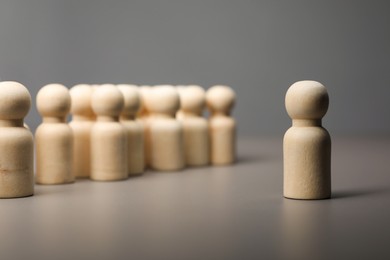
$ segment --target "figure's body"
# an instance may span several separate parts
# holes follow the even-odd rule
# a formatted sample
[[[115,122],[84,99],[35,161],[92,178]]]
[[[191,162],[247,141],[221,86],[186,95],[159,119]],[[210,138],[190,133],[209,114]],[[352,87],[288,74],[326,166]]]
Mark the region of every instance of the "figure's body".
[[[91,135],[91,179],[99,181],[113,181],[126,179],[128,176],[127,149],[127,136],[125,127],[119,123],[119,117],[124,105],[124,101],[122,93],[113,85],[106,84],[99,87],[95,90],[92,96],[92,108],[98,119],[92,128]]]
[[[171,86],[156,86],[150,94],[150,111],[152,119],[149,123],[150,145],[150,164],[153,169],[160,171],[173,171],[180,170],[185,167],[184,154],[183,131],[181,123],[175,119],[175,115],[180,105],[180,100],[177,91]]]
[[[143,123],[142,124],[144,129],[144,160],[145,168],[150,166],[151,156],[150,139],[149,126],[152,119],[150,116],[149,100],[150,94],[151,93],[153,89],[151,86],[144,85],[139,87],[140,103],[140,107],[138,111],[136,120]]]
[[[28,128],[24,127],[23,119],[27,114],[31,106],[31,97],[28,91],[22,84],[15,82],[0,82],[0,198],[13,198],[29,196],[33,195],[34,191],[33,156],[33,137]]]
[[[190,85],[192,86],[182,87],[178,90],[180,97],[181,108],[180,113],[176,113],[177,120],[182,121],[184,137],[185,161],[188,166],[204,166],[209,164],[210,156],[210,147],[208,129],[208,123],[206,119],[202,117],[203,111],[205,104],[205,91],[200,86]]]
[[[207,105],[210,111],[209,128],[209,133],[211,145],[210,144],[211,150],[211,163],[214,165],[225,165],[234,163],[236,155],[236,122],[230,115],[235,102],[235,94],[232,89],[226,86],[214,86],[207,91],[206,96]]]
[[[327,111],[329,102],[327,91],[324,86],[317,82],[313,81],[301,81],[292,85],[289,89],[286,95],[286,108],[289,115],[293,120],[293,126],[285,133],[283,145],[284,155],[284,196],[288,198],[299,199],[323,199],[331,197],[331,141],[329,133],[321,126],[321,120]]]
[[[124,97],[124,109],[123,109],[120,117],[120,121],[125,127],[127,131],[128,153],[128,172],[130,176],[142,174],[144,171],[145,166],[144,151],[144,128],[142,122],[134,119],[140,107],[140,99],[139,94],[138,87],[133,85],[118,85],[119,90],[121,91]]]
[[[74,182],[73,165],[73,134],[71,129],[66,122],[66,118],[69,112],[71,104],[71,100],[68,89],[62,85],[58,84],[50,84],[41,88],[37,95],[37,109],[43,118],[43,122],[37,129],[35,134],[36,150],[36,182],[40,184],[64,184]]]
[[[74,141],[73,146],[73,171],[76,178],[89,178],[90,174],[90,166],[91,162],[90,157],[90,149],[91,145],[90,140],[92,127],[96,118],[92,110],[91,103],[91,99],[93,91],[93,87],[83,84],[74,86],[70,89],[71,101],[71,106],[72,120],[69,124],[73,131],[73,137]]]

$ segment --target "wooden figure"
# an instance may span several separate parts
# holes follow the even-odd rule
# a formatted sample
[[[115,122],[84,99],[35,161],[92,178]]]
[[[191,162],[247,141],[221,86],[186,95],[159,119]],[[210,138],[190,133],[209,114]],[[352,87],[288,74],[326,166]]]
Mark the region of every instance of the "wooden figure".
[[[205,92],[202,87],[195,85],[191,85],[179,90],[180,101],[181,105],[181,113],[178,120],[181,121],[183,126],[184,138],[185,159],[187,166],[203,166],[209,164],[210,154],[208,127],[208,121],[202,116],[205,105]]]
[[[175,88],[171,86],[163,85],[165,86],[156,86],[149,95],[150,102],[149,107],[152,119],[152,120],[149,124],[150,137],[151,159],[150,163],[152,168],[159,171],[175,171],[180,170],[185,167],[184,156],[183,129],[181,123],[175,119],[175,115],[180,106],[180,101],[179,96]]]
[[[235,103],[235,93],[230,87],[218,85],[210,88],[206,94],[206,102],[210,112],[209,127],[211,162],[214,165],[225,165],[234,163],[236,154],[236,122],[230,115]]]
[[[127,136],[125,127],[119,122],[119,116],[124,106],[124,99],[122,94],[116,86],[108,84],[105,84],[96,89],[92,95],[92,109],[97,116],[97,120],[92,128],[91,135],[91,179],[99,181],[113,181],[126,179],[128,177],[127,148]]]
[[[91,169],[90,150],[91,145],[90,140],[92,127],[96,118],[96,117],[92,110],[91,101],[93,89],[90,85],[80,84],[70,88],[72,121],[69,124],[73,131],[73,168],[73,172],[76,178],[89,178]]]
[[[153,87],[145,85],[141,85],[138,89],[139,89],[140,103],[140,107],[137,113],[137,118],[139,119],[143,119],[148,117],[149,115],[149,110],[147,100],[149,94],[153,88]]]
[[[331,141],[329,133],[322,126],[321,119],[326,114],[329,103],[329,97],[326,89],[321,83],[314,81],[299,81],[292,85],[286,93],[285,102],[287,113],[292,119],[292,127],[287,130],[284,137],[283,147],[284,155],[284,197],[294,199],[306,199],[310,200],[319,199],[325,199],[331,197]]]
[[[0,198],[13,198],[29,196],[33,195],[34,191],[33,154],[33,137],[29,129],[25,127],[23,121],[30,109],[31,105],[31,97],[27,89],[22,84],[15,82],[5,81],[0,83]]]
[[[145,85],[143,85],[139,87],[140,100],[140,108],[137,114],[137,120],[141,121],[143,125],[144,129],[144,156],[145,168],[149,166],[150,166],[151,157],[150,150],[151,150],[150,145],[150,139],[149,126],[152,119],[150,115],[150,107],[149,109],[150,100],[149,102],[150,94],[153,89],[153,87]]]
[[[43,118],[43,122],[37,129],[35,134],[36,150],[36,182],[40,184],[64,184],[74,182],[73,165],[73,134],[71,129],[66,122],[66,118],[70,110],[71,102],[71,98],[68,90],[65,86],[58,84],[50,84],[41,88],[37,94],[36,101],[38,111]]]
[[[177,112],[176,115],[176,119],[181,120],[183,117],[183,113],[182,109],[183,103],[182,105],[182,100],[180,100],[181,104],[180,103],[180,108]],[[181,96],[181,92],[187,88],[187,86],[183,85],[178,85],[175,87],[177,91],[179,94],[179,96]]]
[[[128,151],[128,169],[129,175],[136,175],[140,174],[144,172],[145,165],[144,152],[144,128],[142,122],[135,120],[136,115],[140,107],[140,99],[138,87],[133,85],[119,85],[117,86],[122,93],[124,97],[124,107],[121,114],[120,119],[121,123],[125,126],[127,131]]]

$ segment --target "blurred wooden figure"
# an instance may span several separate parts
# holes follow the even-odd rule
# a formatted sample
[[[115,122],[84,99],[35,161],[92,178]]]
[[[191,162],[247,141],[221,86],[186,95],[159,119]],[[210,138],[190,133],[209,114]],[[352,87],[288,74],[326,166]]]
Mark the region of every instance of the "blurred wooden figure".
[[[84,84],[80,84],[70,88],[71,102],[71,109],[72,119],[69,125],[73,131],[73,172],[76,178],[89,178],[91,169],[90,150],[91,145],[90,141],[91,135],[91,130],[96,117],[92,110],[91,104],[91,100],[93,89],[91,86]]]
[[[182,101],[180,97],[180,102],[181,102],[179,110],[176,113],[176,119],[181,120],[183,118]],[[183,85],[178,85],[175,87],[177,91],[179,94],[179,96],[181,96],[181,92],[187,88],[187,86]]]
[[[136,119],[136,115],[140,107],[140,99],[138,87],[133,85],[119,85],[117,86],[122,93],[124,97],[124,107],[121,114],[120,119],[121,123],[125,126],[127,131],[128,153],[128,171],[129,175],[138,175],[144,172],[145,165],[144,154],[144,130],[143,123],[134,119]]]
[[[230,87],[217,85],[210,88],[206,94],[206,102],[210,112],[209,127],[211,163],[214,165],[225,165],[234,163],[236,154],[236,122],[230,115],[235,103],[235,93]]]
[[[322,117],[326,114],[329,103],[329,97],[326,89],[321,83],[314,81],[299,81],[294,84],[288,89],[285,99],[285,104],[287,112],[292,119],[292,127],[287,130],[284,137],[284,196],[288,198],[297,199],[325,199],[331,197],[331,141],[329,133],[322,126]]]
[[[149,102],[150,94],[153,89],[153,87],[145,85],[141,85],[143,86],[139,86],[140,106],[140,107],[137,114],[137,120],[142,122],[144,130],[144,158],[145,168],[149,166],[150,166],[151,156],[150,139],[149,126],[152,119],[150,115],[150,107],[149,109],[150,100]]]
[[[183,169],[185,165],[184,156],[183,130],[181,123],[175,119],[175,115],[180,106],[180,101],[179,96],[175,88],[171,86],[163,85],[165,86],[156,86],[149,95],[150,102],[149,107],[152,119],[149,125],[150,137],[151,159],[150,163],[152,168],[159,171],[175,171]]]
[[[140,107],[137,113],[136,117],[139,119],[143,119],[148,117],[150,113],[149,110],[147,100],[148,97],[153,88],[152,86],[142,85],[138,87],[140,100]]]
[[[43,118],[43,122],[37,129],[35,134],[36,150],[36,182],[40,184],[62,184],[74,182],[73,165],[73,135],[72,130],[66,122],[66,118],[70,110],[71,104],[71,98],[68,90],[65,86],[58,84],[50,84],[41,88],[37,94],[36,101],[38,111]]]
[[[13,198],[29,196],[33,195],[34,191],[33,146],[33,136],[29,129],[25,127],[23,121],[31,106],[31,97],[27,89],[22,84],[15,82],[0,82],[0,167],[0,198]]]
[[[178,120],[182,122],[184,135],[185,162],[189,166],[203,166],[209,164],[210,156],[210,149],[208,129],[208,121],[202,116],[205,105],[205,92],[202,87],[195,85],[191,85],[180,89],[179,92],[181,107],[181,113],[179,116]]]
[[[127,138],[126,129],[119,121],[119,116],[124,106],[124,99],[122,94],[116,86],[108,84],[105,84],[94,90],[92,97],[92,108],[97,117],[97,122],[93,125],[91,133],[91,173],[90,177],[92,180],[103,181],[113,181],[126,179],[128,177],[127,148]]]

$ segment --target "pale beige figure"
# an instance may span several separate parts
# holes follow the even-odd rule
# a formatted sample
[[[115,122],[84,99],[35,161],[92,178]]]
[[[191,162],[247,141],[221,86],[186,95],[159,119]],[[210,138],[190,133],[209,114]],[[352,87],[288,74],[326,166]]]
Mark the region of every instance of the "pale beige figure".
[[[90,85],[92,89],[92,94],[93,94],[93,92],[94,92],[102,85],[99,84]],[[93,114],[93,121],[96,121],[97,120],[97,115],[93,112],[93,109],[92,109],[92,114]],[[91,103],[92,103],[92,100],[91,100]],[[91,104],[91,107],[92,107],[92,104]],[[92,99],[92,96],[91,99]]]
[[[145,85],[138,86],[140,98],[140,107],[137,113],[137,118],[142,119],[147,118],[149,115],[149,111],[147,99],[149,95],[149,94],[153,88],[153,87]]]
[[[144,129],[144,149],[145,167],[150,166],[151,157],[150,150],[150,142],[149,125],[152,120],[151,116],[150,115],[150,110],[149,106],[150,102],[149,97],[150,99],[150,94],[153,89],[153,87],[145,85],[143,85],[139,87],[140,100],[141,100],[140,108],[137,114],[137,120],[141,121],[143,125]]]
[[[76,178],[89,178],[91,169],[90,164],[91,164],[90,155],[90,145],[91,130],[96,117],[92,110],[91,101],[93,89],[90,85],[80,84],[70,88],[71,102],[71,109],[72,119],[69,125],[73,131],[73,172]]]
[[[29,129],[25,127],[23,121],[31,106],[31,97],[27,89],[21,83],[9,82],[0,82],[0,198],[13,198],[29,196],[33,195],[34,191],[33,154],[33,137]]]
[[[180,170],[185,167],[184,154],[183,129],[181,123],[175,119],[175,115],[180,106],[180,100],[177,91],[174,87],[165,85],[163,86],[156,86],[149,95],[150,102],[149,107],[152,119],[152,120],[149,124],[151,164],[152,168],[159,171],[173,171]]]
[[[327,112],[329,101],[327,90],[321,83],[314,81],[299,81],[292,85],[286,93],[285,102],[287,112],[292,119],[292,127],[287,130],[284,137],[284,195],[286,198],[299,199],[325,199],[331,197],[331,141],[329,133],[322,126],[322,118]]]
[[[127,149],[127,136],[125,127],[119,122],[119,116],[124,106],[124,99],[122,94],[116,86],[108,84],[105,84],[96,89],[92,96],[92,108],[97,117],[97,122],[93,125],[91,133],[91,173],[90,177],[92,180],[103,181],[113,181],[126,179],[128,176]]]
[[[66,118],[70,110],[71,104],[71,98],[68,90],[65,86],[58,84],[49,84],[40,89],[36,98],[36,103],[38,111],[43,118],[43,122],[37,129],[35,134],[36,150],[36,182],[40,184],[62,184],[74,182],[73,165],[73,135],[72,130],[66,122]]]
[[[179,109],[176,113],[176,119],[180,120],[181,119],[183,118],[182,101],[181,100],[181,105]],[[187,86],[185,85],[178,85],[175,87],[180,97],[181,92],[187,88]]]
[[[179,90],[180,101],[181,105],[181,113],[178,120],[182,122],[184,135],[184,144],[186,165],[191,166],[203,166],[209,164],[210,156],[210,149],[208,127],[208,121],[202,116],[205,105],[205,92],[202,87],[195,85],[191,85]]]
[[[145,165],[144,152],[144,131],[143,122],[135,120],[136,115],[140,107],[140,99],[138,87],[134,85],[119,85],[117,86],[122,93],[124,97],[124,107],[121,114],[120,119],[121,123],[125,126],[127,131],[128,153],[128,171],[129,175],[136,175],[140,174],[144,172]]]
[[[235,93],[230,87],[218,85],[210,88],[206,94],[206,100],[207,106],[210,112],[209,127],[211,163],[214,165],[225,165],[234,163],[236,155],[236,124],[235,119],[230,116],[235,103]]]

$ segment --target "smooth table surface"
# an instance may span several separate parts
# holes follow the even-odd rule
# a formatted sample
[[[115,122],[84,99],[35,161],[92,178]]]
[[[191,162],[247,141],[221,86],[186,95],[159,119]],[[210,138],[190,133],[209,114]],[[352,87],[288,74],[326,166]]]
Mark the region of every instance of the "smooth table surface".
[[[238,144],[238,161],[234,166],[196,168],[178,172],[167,173],[147,172],[142,176],[119,182],[97,182],[82,180],[73,184],[50,186],[36,186],[35,196],[21,199],[0,199],[0,259],[148,259],[376,259],[390,259],[390,137],[341,137],[332,139],[332,200],[304,201],[284,199],[282,195],[282,138],[240,138]]]

